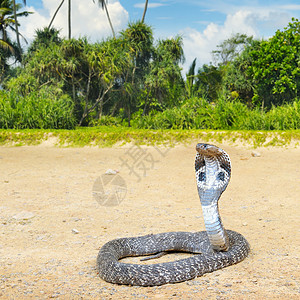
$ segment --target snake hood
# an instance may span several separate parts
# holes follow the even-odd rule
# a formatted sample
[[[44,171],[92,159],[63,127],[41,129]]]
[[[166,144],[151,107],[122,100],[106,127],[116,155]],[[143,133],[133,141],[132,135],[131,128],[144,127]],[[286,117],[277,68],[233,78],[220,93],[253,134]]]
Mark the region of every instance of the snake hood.
[[[198,192],[202,205],[207,205],[213,202],[218,200],[223,192],[226,188],[229,182],[231,173],[231,164],[230,159],[228,155],[224,150],[212,145],[200,143],[196,147],[197,154],[195,161],[195,168],[197,184]]]
[[[224,228],[219,214],[218,203],[219,198],[226,188],[229,182],[231,173],[231,164],[229,156],[224,150],[212,145],[200,143],[196,147],[197,154],[195,161],[195,169],[198,192],[201,203],[205,225],[208,236],[213,249],[219,251],[227,251],[229,248],[229,241],[228,236]]]

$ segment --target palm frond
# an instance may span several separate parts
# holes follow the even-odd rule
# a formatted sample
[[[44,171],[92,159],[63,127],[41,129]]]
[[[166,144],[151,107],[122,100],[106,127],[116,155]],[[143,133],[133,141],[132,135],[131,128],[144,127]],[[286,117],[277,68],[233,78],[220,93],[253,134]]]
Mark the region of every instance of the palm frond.
[[[15,53],[15,51],[12,45],[6,41],[5,41],[2,39],[0,39],[0,47],[4,49],[4,50],[8,50],[9,51],[14,55]]]

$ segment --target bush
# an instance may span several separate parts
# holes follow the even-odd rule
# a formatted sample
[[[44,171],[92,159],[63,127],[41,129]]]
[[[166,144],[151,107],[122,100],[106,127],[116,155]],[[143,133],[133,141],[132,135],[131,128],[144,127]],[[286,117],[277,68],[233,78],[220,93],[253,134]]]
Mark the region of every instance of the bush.
[[[297,100],[292,103],[277,107],[273,106],[271,110],[266,114],[266,119],[267,125],[269,130],[281,130],[296,129],[300,129],[300,100]]]
[[[238,101],[226,101],[221,98],[216,105],[213,112],[213,129],[241,129],[244,125],[249,115],[249,110],[245,105]]]
[[[94,119],[90,120],[89,124],[88,125],[89,127],[104,126],[113,126],[111,127],[117,126],[121,126],[122,121],[121,118],[106,115],[102,115],[100,119]]]
[[[232,101],[221,99],[215,104],[209,103],[205,100],[197,98],[193,98],[187,100],[181,107],[177,107],[146,116],[140,116],[133,122],[134,126],[138,128],[155,129],[211,129],[220,130],[224,129],[243,130],[279,130],[300,129],[300,100],[294,101],[294,103],[277,107],[273,106],[269,111],[262,111],[260,108],[250,109],[244,104],[237,100]]]
[[[13,92],[0,91],[0,128],[7,129],[31,129],[35,128],[42,129],[71,129],[75,128],[76,121],[73,115],[73,105],[71,99],[66,95],[61,95],[60,97],[56,97],[45,91],[39,93],[33,92],[23,97]]]

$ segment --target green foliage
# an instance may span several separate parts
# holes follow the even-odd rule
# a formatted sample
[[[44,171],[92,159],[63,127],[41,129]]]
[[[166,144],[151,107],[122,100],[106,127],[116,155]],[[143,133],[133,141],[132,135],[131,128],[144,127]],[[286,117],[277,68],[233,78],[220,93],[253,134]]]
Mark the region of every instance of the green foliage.
[[[92,119],[89,124],[88,126],[91,127],[102,126],[106,126],[117,127],[121,126],[122,122],[122,121],[120,117],[116,117],[105,115],[98,119]]]
[[[10,73],[6,62],[9,49],[0,49],[0,59],[2,76],[12,75],[2,85],[3,89],[1,103],[3,109],[0,113],[0,126],[7,128],[69,128],[76,126],[119,126],[127,124],[136,128],[167,129],[178,130],[182,129],[271,130],[299,129],[299,86],[300,82],[299,21],[294,19],[284,31],[279,31],[268,41],[257,41],[243,34],[238,34],[224,41],[213,54],[218,65],[208,64],[196,69],[196,58],[192,63],[184,81],[180,65],[184,60],[182,37],[178,36],[154,42],[152,28],[141,21],[132,23],[117,36],[92,44],[85,38],[64,40],[60,38],[58,30],[45,28],[36,31],[34,42],[30,46],[24,64]],[[67,120],[62,120],[63,115]]]
[[[131,55],[133,59],[136,66],[142,67],[147,65],[152,55],[153,37],[153,33],[151,27],[144,23],[137,21],[139,22],[129,24],[127,29],[121,32],[121,39],[128,51]]]
[[[115,38],[109,38],[101,42],[92,44],[88,42],[86,38],[65,40],[60,39],[58,30],[45,28],[36,32],[36,38],[30,47],[25,65],[19,72],[17,77],[9,80],[5,83],[5,87],[16,92],[25,97],[32,93],[38,92],[41,87],[47,86],[66,94],[72,99],[74,106],[74,112],[78,125],[86,125],[95,120],[96,124],[104,115],[120,116],[127,119],[130,126],[131,115],[143,107],[145,115],[154,108],[165,108],[170,105],[177,105],[182,98],[183,90],[183,82],[178,64],[183,60],[182,39],[178,37],[160,41],[154,46],[152,28],[143,23],[137,22],[131,24]]]
[[[271,107],[272,104],[276,105],[280,105],[286,102],[292,101],[300,96],[300,22],[296,19],[292,19],[292,22],[282,31],[278,30],[274,36],[267,41],[262,41],[259,47],[257,47],[250,52],[252,63],[249,69],[249,73],[253,78],[255,82],[255,93],[253,99],[256,103],[263,103],[267,107]]]
[[[139,116],[134,123],[134,127],[150,129],[210,129],[221,130],[225,129],[230,130],[292,130],[300,128],[300,100],[295,101],[291,104],[287,104],[280,107],[273,106],[271,110],[266,112],[256,109],[250,109],[244,104],[237,100],[233,101],[220,100],[215,104],[211,104],[205,100],[200,98],[191,98],[185,102],[182,106],[164,110],[165,111],[144,117]]]
[[[11,0],[2,0],[0,3],[0,33],[1,37],[0,42],[1,47],[8,48],[11,50],[18,60],[20,59],[21,51],[23,49],[19,49],[17,54],[10,43],[9,35],[10,31],[16,33],[17,41],[18,46],[19,44],[19,38],[22,37],[26,43],[27,42],[25,38],[19,33],[18,28],[19,24],[17,19],[21,17],[27,16],[32,13],[24,10],[21,12],[17,12],[21,10],[22,6],[20,3],[16,3]]]
[[[255,83],[253,77],[249,75],[248,69],[252,64],[252,58],[249,53],[258,46],[259,46],[260,42],[256,40],[251,40],[251,43],[248,44],[241,53],[234,58],[230,63],[223,67],[223,73],[222,84],[225,89],[232,99],[238,98],[249,107],[253,107],[252,99],[254,95],[254,89]]]
[[[188,72],[186,75],[186,79],[185,86],[187,98],[195,97],[194,96],[195,89],[194,87],[195,77],[196,59],[197,58],[195,58],[192,63],[190,67],[189,68]]]
[[[69,95],[73,102],[75,109],[75,114],[78,123],[82,124],[83,122],[98,105],[102,103],[105,95],[114,86],[116,77],[120,75],[123,67],[126,61],[119,44],[113,39],[109,39],[103,43],[89,44],[86,39],[71,40],[64,40],[60,43],[53,42],[46,46],[40,43],[37,49],[34,51],[19,75],[16,79],[11,79],[6,85],[9,89],[14,87],[13,81],[20,82],[21,94],[24,96],[32,92],[38,91],[41,86],[49,86],[53,89],[58,89],[63,93]]]
[[[210,101],[216,101],[221,93],[222,88],[223,68],[222,66],[218,68],[212,65],[208,65],[204,64],[201,69],[199,67],[198,72],[195,81],[193,89],[194,89],[194,95],[205,98],[206,99]]]
[[[148,73],[150,60],[152,56],[153,48],[153,33],[151,27],[142,22],[138,22],[129,24],[128,28],[121,32],[120,42],[121,42],[123,51],[126,53],[127,61],[126,65],[123,71],[120,80],[121,83],[119,89],[122,99],[121,106],[119,106],[126,114],[129,127],[131,124],[131,115],[139,104],[138,102],[139,96],[143,89],[145,75]]]
[[[179,107],[176,106],[172,108],[167,109],[159,113],[154,114],[139,118],[135,126],[142,128],[153,129],[198,129],[211,128],[212,122],[211,115],[213,111],[213,107],[205,100],[197,98],[191,98],[185,103]]]
[[[266,122],[269,130],[278,130],[299,129],[300,127],[300,102],[299,100],[295,100],[294,102],[289,104],[277,107],[273,106],[271,110],[266,114]]]
[[[183,63],[185,59],[184,60],[183,44],[182,37],[180,36],[176,36],[175,38],[171,38],[159,41],[157,49],[157,59],[161,60],[164,59],[163,55],[168,55],[173,62],[174,64]]]
[[[253,37],[248,37],[247,35],[238,33],[227,39],[217,46],[218,50],[215,50],[212,52],[213,56],[215,62],[220,64],[221,65],[225,65],[234,60],[243,52],[246,47],[252,44],[253,44]]]
[[[141,105],[143,105],[143,114],[146,114],[150,112],[154,109],[161,110],[178,105],[183,100],[184,84],[181,73],[181,69],[178,64],[184,60],[182,46],[182,38],[178,36],[174,38],[158,41],[158,46],[154,49],[153,60],[149,66],[149,72],[145,77],[145,93],[146,98],[142,98]]]
[[[33,41],[30,45],[27,51],[28,56],[30,56],[26,58],[29,59],[32,54],[39,49],[51,46],[52,42],[53,43],[58,45],[61,44],[62,40],[59,35],[59,30],[52,27],[52,28],[45,27],[41,29],[37,29],[35,32],[35,36]]]
[[[0,3],[0,81],[2,82],[4,78],[8,75],[9,71],[9,65],[8,63],[9,59],[14,59],[21,62],[21,54],[20,50],[17,45],[17,43],[12,40],[10,33],[15,33],[15,25],[16,23],[14,13],[13,5],[13,1],[9,0],[2,0]],[[30,15],[28,11],[21,12],[16,12],[16,16],[17,18]],[[19,11],[23,5],[19,4],[15,4],[16,11]]]
[[[75,127],[75,120],[73,116],[73,105],[70,99],[66,94],[56,99],[52,94],[45,91],[38,93],[31,93],[27,96],[23,97],[12,92],[0,91],[0,128],[11,128],[15,129],[34,128],[40,128],[44,129],[49,128],[57,129],[62,128],[71,129]]]

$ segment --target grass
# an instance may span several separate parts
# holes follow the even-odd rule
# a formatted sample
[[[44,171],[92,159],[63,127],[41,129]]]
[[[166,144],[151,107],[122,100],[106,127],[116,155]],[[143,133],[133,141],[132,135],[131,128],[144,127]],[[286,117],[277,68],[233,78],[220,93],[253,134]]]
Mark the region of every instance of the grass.
[[[125,127],[99,126],[100,127],[85,128],[81,127],[74,130],[45,130],[37,129],[15,130],[0,130],[0,145],[11,146],[36,145],[40,144],[45,141],[53,140],[56,146],[67,147],[82,147],[87,146],[110,147],[117,145],[122,145],[131,142],[140,145],[158,145],[173,146],[179,143],[188,143],[195,140],[199,141],[215,143],[229,142],[233,144],[237,143],[241,143],[249,145],[253,147],[272,146],[287,146],[292,144],[299,145],[300,139],[300,130],[280,131],[245,131],[223,130],[218,131],[210,130],[158,130],[136,129]]]

